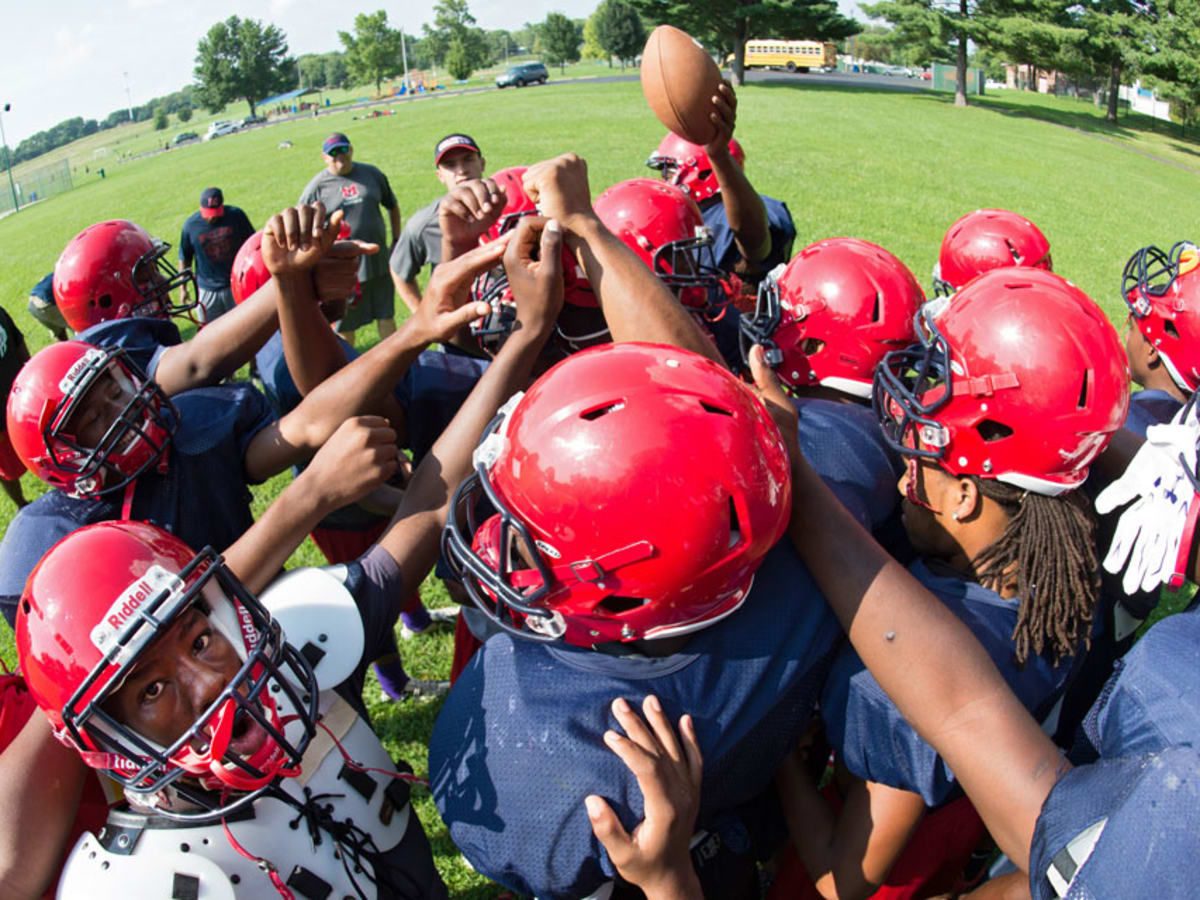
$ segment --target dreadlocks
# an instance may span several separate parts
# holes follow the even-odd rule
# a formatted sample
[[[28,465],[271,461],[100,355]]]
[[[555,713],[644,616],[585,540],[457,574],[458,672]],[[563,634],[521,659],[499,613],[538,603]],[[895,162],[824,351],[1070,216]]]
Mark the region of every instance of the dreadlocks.
[[[1094,538],[1096,521],[1085,499],[1076,491],[1057,497],[1039,495],[1002,482],[971,476],[982,494],[998,502],[1010,515],[1002,536],[979,553],[972,563],[982,585],[998,591],[1013,584],[1020,603],[1013,636],[1015,660],[1023,664],[1030,655],[1050,654],[1055,664],[1079,651],[1080,641],[1090,647],[1090,628],[1100,584]]]

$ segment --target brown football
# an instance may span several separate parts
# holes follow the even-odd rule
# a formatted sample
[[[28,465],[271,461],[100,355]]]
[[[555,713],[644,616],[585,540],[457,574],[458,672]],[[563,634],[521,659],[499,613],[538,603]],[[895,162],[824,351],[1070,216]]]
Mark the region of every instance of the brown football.
[[[705,144],[715,136],[716,129],[710,119],[712,108],[711,100],[721,82],[721,72],[707,52],[687,33],[670,25],[660,25],[652,31],[644,48],[640,72],[641,85],[647,101],[659,121],[670,131],[698,144]]]

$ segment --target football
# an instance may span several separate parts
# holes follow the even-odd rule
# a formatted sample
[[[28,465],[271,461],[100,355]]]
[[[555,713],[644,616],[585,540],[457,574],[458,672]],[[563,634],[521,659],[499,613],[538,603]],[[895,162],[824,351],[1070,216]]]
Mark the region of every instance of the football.
[[[661,123],[670,131],[694,143],[705,144],[715,136],[716,128],[709,118],[712,111],[711,99],[721,82],[721,72],[707,52],[687,33],[670,25],[660,25],[651,32],[644,49],[640,71],[641,85],[648,104]]]

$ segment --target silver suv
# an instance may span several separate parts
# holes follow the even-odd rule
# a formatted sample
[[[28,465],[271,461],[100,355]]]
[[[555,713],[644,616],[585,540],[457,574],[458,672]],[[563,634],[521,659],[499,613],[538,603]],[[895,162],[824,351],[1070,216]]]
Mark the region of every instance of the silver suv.
[[[549,75],[544,64],[540,62],[528,62],[511,66],[503,73],[497,76],[495,80],[498,88],[510,86],[522,87],[534,83],[545,84]]]

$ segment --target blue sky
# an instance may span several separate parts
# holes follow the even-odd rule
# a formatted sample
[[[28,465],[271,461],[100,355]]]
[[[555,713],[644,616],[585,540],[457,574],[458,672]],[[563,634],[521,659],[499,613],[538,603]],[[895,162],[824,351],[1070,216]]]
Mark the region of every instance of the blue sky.
[[[79,0],[16,3],[8,0],[0,17],[5,37],[0,63],[0,104],[11,103],[13,109],[2,118],[9,145],[74,115],[100,119],[127,103],[126,84],[134,106],[171,92],[191,81],[197,43],[212,24],[234,14],[275,23],[285,31],[293,55],[338,49],[337,30],[351,30],[355,13],[379,7],[300,0],[210,0],[206,3],[185,3],[178,0]],[[549,11],[558,10],[578,19],[590,15],[599,0],[471,0],[470,7],[481,28],[519,28],[525,21],[541,21]],[[408,33],[419,33],[422,22],[431,20],[432,2],[386,6],[392,26],[402,25]],[[854,13],[854,0],[838,0],[844,12]]]

